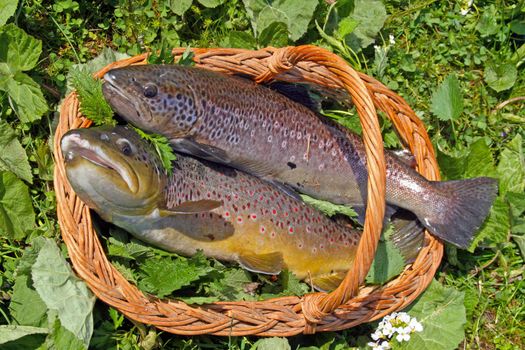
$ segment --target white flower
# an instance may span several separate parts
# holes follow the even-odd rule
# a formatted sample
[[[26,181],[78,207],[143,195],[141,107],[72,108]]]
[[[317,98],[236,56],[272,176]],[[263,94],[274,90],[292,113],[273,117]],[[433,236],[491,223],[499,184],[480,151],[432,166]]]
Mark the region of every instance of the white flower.
[[[400,333],[396,336],[396,340],[399,342],[405,341],[409,341],[410,339],[410,335],[405,333]]]
[[[411,328],[413,332],[420,332],[424,329],[423,328],[422,324],[415,319],[414,317],[409,323],[409,327]]]
[[[460,13],[463,17],[464,16],[470,12],[471,7],[473,4],[473,0],[462,0],[461,3]]]
[[[393,35],[391,33],[389,36],[389,42],[391,45],[395,45],[395,39]]]

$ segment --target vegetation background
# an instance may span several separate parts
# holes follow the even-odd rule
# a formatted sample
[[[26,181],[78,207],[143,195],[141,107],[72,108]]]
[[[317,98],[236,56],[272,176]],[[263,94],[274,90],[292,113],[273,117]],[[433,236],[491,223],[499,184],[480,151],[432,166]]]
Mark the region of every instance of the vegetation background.
[[[403,344],[392,342],[394,348],[423,349],[525,349],[525,265],[525,162],[523,153],[525,89],[525,1],[348,0],[330,1],[308,0],[137,0],[74,1],[70,0],[0,0],[0,349],[83,349],[210,349],[341,349],[364,348],[377,324],[363,325],[347,331],[281,339],[184,337],[161,333],[153,327],[132,323],[115,310],[95,300],[83,283],[74,277],[67,262],[67,251],[60,239],[52,181],[53,167],[51,148],[60,100],[70,88],[72,72],[91,71],[126,55],[177,47],[240,47],[253,49],[269,46],[315,44],[336,52],[358,69],[374,76],[406,99],[427,126],[435,146],[444,178],[451,179],[485,175],[499,178],[501,191],[488,219],[468,252],[449,247],[434,283],[408,312],[422,321],[426,331]],[[116,266],[142,289],[163,296],[185,287],[214,299],[257,299],[243,288],[250,283],[256,283],[264,297],[283,293],[305,293],[307,287],[289,276],[278,284],[197,256],[188,260],[158,251],[131,240],[126,234],[113,229],[105,241]],[[353,111],[332,110],[324,113],[355,129],[356,124]],[[390,125],[386,121],[382,123],[386,147],[400,147]],[[180,282],[167,284],[158,277],[167,260],[176,265],[170,276]],[[239,289],[228,289],[228,285],[244,286]]]

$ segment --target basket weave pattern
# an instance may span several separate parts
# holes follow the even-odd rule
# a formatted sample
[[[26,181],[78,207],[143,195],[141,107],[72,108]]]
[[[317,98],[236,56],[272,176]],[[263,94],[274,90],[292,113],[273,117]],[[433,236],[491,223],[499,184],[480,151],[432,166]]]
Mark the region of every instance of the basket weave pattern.
[[[385,207],[385,165],[382,142],[376,109],[383,111],[391,120],[403,142],[415,156],[419,172],[431,180],[439,180],[439,172],[433,149],[423,124],[404,100],[373,78],[355,71],[337,56],[321,48],[307,45],[280,49],[268,48],[255,51],[238,49],[193,49],[196,66],[229,74],[240,73],[258,82],[277,80],[289,82],[304,82],[347,91],[356,107],[362,125],[369,175],[367,209],[363,235],[358,247],[354,265],[338,288],[330,293],[313,293],[300,297],[294,296],[277,298],[258,302],[221,302],[195,307],[176,300],[162,300],[143,293],[121,275],[108,261],[92,224],[89,209],[73,192],[65,175],[64,162],[59,146],[62,135],[70,129],[89,127],[92,122],[80,115],[78,98],[74,92],[68,95],[63,102],[54,141],[55,171],[54,184],[57,197],[57,213],[63,238],[68,248],[71,261],[76,272],[99,298],[133,320],[153,325],[168,332],[187,335],[210,334],[228,336],[254,335],[265,336],[289,336],[297,334],[339,330],[374,320],[408,305],[426,288],[431,281],[443,255],[442,243],[427,233],[424,245],[414,263],[406,267],[402,274],[382,287],[361,287],[372,262],[381,230]],[[95,74],[100,79],[109,69],[135,64],[146,64],[147,55],[144,54],[113,63]],[[174,49],[175,60],[183,53],[184,49]]]

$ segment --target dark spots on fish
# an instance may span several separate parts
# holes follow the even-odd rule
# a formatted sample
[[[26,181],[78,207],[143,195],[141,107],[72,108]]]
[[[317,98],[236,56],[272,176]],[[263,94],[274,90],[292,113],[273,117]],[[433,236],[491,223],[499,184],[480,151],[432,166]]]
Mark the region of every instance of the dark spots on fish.
[[[287,162],[287,165],[291,168],[289,169],[294,169],[298,166],[294,163],[292,162]]]
[[[207,237],[210,241],[214,241],[215,240],[215,236],[213,234],[209,234],[204,236]]]

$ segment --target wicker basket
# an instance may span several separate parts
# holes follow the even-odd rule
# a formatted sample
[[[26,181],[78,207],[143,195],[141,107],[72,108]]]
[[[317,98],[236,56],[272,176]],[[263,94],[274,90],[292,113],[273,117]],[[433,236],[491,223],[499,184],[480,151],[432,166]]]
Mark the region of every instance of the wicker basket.
[[[354,266],[339,287],[331,293],[314,293],[299,297],[294,296],[277,298],[259,302],[220,302],[194,307],[177,300],[163,300],[144,294],[122,276],[109,262],[93,228],[89,209],[74,193],[66,179],[63,160],[59,147],[62,135],[70,129],[88,127],[92,124],[79,113],[79,102],[74,92],[67,96],[61,107],[59,124],[55,135],[54,154],[56,163],[54,182],[57,199],[57,212],[63,238],[68,248],[71,261],[76,272],[89,286],[96,296],[135,321],[153,325],[167,332],[186,335],[209,334],[227,336],[256,335],[261,336],[291,336],[296,334],[340,330],[377,319],[410,304],[430,283],[443,255],[442,243],[427,233],[424,245],[414,263],[406,267],[400,276],[381,287],[363,287],[363,282],[373,259],[380,234],[385,207],[385,164],[376,108],[382,111],[391,119],[403,142],[415,156],[419,172],[429,179],[438,181],[439,173],[432,146],[422,123],[403,99],[372,78],[355,71],[336,55],[315,46],[268,48],[255,51],[238,49],[193,49],[196,66],[226,73],[241,73],[261,83],[275,80],[316,84],[330,88],[346,89],[354,101],[363,129],[363,137],[368,159],[369,180],[368,187],[368,204],[363,236],[359,244]],[[95,74],[100,79],[109,69],[135,64],[146,64],[147,53],[113,63]],[[173,54],[176,59],[183,53],[184,49],[174,49]]]

